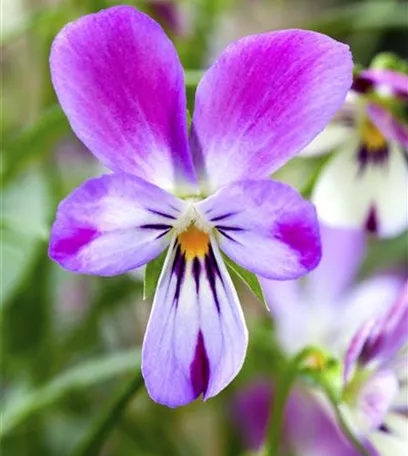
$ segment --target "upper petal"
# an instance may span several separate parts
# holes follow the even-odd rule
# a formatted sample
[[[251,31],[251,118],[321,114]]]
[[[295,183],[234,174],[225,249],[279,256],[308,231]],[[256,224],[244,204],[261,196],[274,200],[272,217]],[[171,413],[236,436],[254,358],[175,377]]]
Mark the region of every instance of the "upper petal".
[[[195,183],[195,176],[187,144],[186,105],[183,71],[175,49],[158,24],[132,7],[119,6],[83,17],[63,28],[53,43],[50,59],[52,81],[60,103],[75,133],[94,154],[109,168],[134,174],[165,189],[174,189],[176,182],[183,187]]]
[[[408,75],[390,70],[382,69],[369,69],[361,72],[357,78],[362,79],[376,85],[381,85],[386,86],[393,91],[401,94],[408,95]]]
[[[201,395],[206,399],[217,394],[230,383],[240,370],[244,361],[247,345],[247,331],[236,292],[213,238],[209,240],[207,252],[196,253],[193,258],[184,253],[179,242],[175,239],[171,246],[160,278],[144,340],[142,358],[142,371],[150,396],[157,402],[173,407],[187,404]]]
[[[55,222],[52,228],[49,252],[51,258],[68,270],[83,273],[107,276],[119,274],[138,267],[150,261],[162,252],[169,242],[167,235],[183,208],[183,202],[165,191],[134,176],[123,174],[111,174],[88,180],[64,200],[59,206]]]
[[[191,136],[192,153],[200,181],[211,191],[233,181],[248,178],[264,178],[277,169],[307,145],[325,126],[342,104],[352,81],[352,62],[348,47],[324,35],[304,30],[287,30],[246,37],[230,45],[205,75],[197,89]]]
[[[305,200],[293,189],[285,184],[269,180],[248,180],[230,184],[197,205],[209,221],[214,224],[218,231],[220,248],[233,260],[245,268],[266,278],[282,280],[297,278],[316,267],[321,256],[319,229],[314,206]]]

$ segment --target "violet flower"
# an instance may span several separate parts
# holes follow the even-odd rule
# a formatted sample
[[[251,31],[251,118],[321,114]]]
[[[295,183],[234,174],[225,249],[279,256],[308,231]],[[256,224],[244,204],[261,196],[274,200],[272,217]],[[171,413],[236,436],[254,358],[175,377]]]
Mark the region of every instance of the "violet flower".
[[[397,274],[378,274],[361,281],[357,281],[357,275],[366,251],[366,236],[362,230],[334,228],[321,224],[320,228],[323,256],[319,266],[303,280],[299,280],[280,282],[261,278],[261,284],[269,307],[275,322],[277,336],[285,351],[294,354],[309,346],[318,346],[337,356],[343,356],[355,332],[364,321],[389,309],[393,304],[403,284],[403,279]]]
[[[364,228],[370,232],[374,232],[381,237],[390,237],[398,235],[408,227],[408,210],[407,197],[408,175],[407,157],[408,145],[408,125],[403,113],[408,97],[408,76],[393,71],[372,69],[361,72],[355,81],[343,107],[337,114],[332,122],[318,138],[305,149],[304,155],[317,155],[337,150],[318,177],[312,197],[322,221],[333,226]],[[395,105],[402,114],[397,117]]]
[[[298,384],[291,392],[286,405],[284,418],[281,450],[277,456],[289,455],[296,456],[359,456],[360,454],[347,439],[338,425],[332,409],[323,397]],[[274,393],[274,386],[265,379],[259,379],[240,390],[234,400],[232,410],[233,414],[232,418],[246,449],[250,451],[259,451],[266,442],[268,422]],[[369,453],[375,455],[374,451]]]
[[[77,136],[113,173],[86,182],[61,203],[51,233],[50,256],[66,269],[81,273],[108,276],[124,273],[149,262],[169,247],[157,288],[143,346],[142,370],[149,393],[155,401],[170,406],[186,404],[201,395],[206,399],[216,395],[235,377],[243,363],[247,346],[247,331],[236,292],[225,266],[220,249],[234,261],[260,276],[281,280],[299,277],[314,268],[320,259],[320,240],[314,207],[289,186],[268,179],[269,175],[305,147],[323,128],[341,105],[351,83],[352,61],[347,47],[323,35],[309,31],[289,30],[246,37],[230,45],[204,76],[197,89],[191,132],[187,137],[186,101],[182,68],[173,45],[156,22],[131,7],[120,6],[84,17],[66,26],[55,39],[50,57],[52,81],[60,102]]]
[[[344,375],[345,390],[343,399],[351,411],[350,418],[355,428],[359,429],[360,434],[369,438],[382,456],[402,456],[406,454],[408,442],[408,293],[408,281],[399,298],[390,310],[378,318],[367,321],[356,334],[350,345],[345,358]]]

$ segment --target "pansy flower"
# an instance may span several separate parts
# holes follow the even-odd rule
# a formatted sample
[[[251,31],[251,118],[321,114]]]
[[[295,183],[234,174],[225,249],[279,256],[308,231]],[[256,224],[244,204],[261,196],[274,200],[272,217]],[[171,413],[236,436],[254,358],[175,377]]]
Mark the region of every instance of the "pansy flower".
[[[290,393],[285,408],[283,420],[283,430],[281,438],[281,450],[277,456],[285,456],[289,455],[298,456],[360,456],[361,454],[347,439],[337,422],[334,412],[324,397],[298,382]],[[239,390],[234,399],[232,406],[232,419],[247,451],[260,451],[266,442],[271,407],[275,399],[276,386],[268,379],[260,378],[254,380]],[[371,456],[379,456],[370,445],[365,445]]]
[[[60,103],[75,133],[112,173],[87,181],[61,203],[51,233],[50,256],[66,269],[81,273],[108,276],[124,273],[149,262],[168,248],[167,256],[159,279],[142,349],[142,370],[147,388],[153,400],[171,406],[186,404],[201,395],[206,399],[215,395],[231,381],[243,365],[247,344],[247,332],[237,295],[227,271],[220,250],[241,266],[261,276],[281,280],[299,277],[314,268],[320,259],[319,231],[314,207],[289,186],[271,180],[267,177],[308,144],[325,126],[342,104],[351,82],[352,62],[348,48],[326,36],[309,31],[289,30],[246,37],[230,45],[203,77],[197,89],[192,125],[188,136],[183,70],[174,47],[156,22],[131,7],[121,6],[84,17],[66,26],[54,40],[50,57],[52,81]]]
[[[349,406],[351,421],[359,431],[361,435],[369,438],[376,447],[381,455],[402,456],[406,454],[408,434],[408,281],[401,294],[389,311],[376,318],[368,320],[358,331],[350,344],[345,358],[344,369],[344,381],[345,385],[344,402]]]
[[[407,202],[408,170],[407,158],[408,146],[408,126],[404,111],[408,98],[408,76],[390,70],[370,69],[361,72],[355,80],[344,105],[324,132],[306,148],[302,154],[312,156],[336,151],[318,177],[312,197],[321,219],[329,225],[344,227],[363,227],[381,237],[390,237],[398,235],[408,227],[408,206]]]
[[[386,311],[393,305],[403,283],[403,278],[396,272],[378,273],[362,280],[357,280],[358,274],[366,253],[366,236],[363,230],[336,228],[321,224],[320,229],[323,255],[319,266],[304,279],[291,281],[275,281],[261,278],[261,283],[267,303],[274,318],[278,339],[285,351],[294,354],[308,346],[319,346],[337,356],[343,356],[354,334],[367,319]]]

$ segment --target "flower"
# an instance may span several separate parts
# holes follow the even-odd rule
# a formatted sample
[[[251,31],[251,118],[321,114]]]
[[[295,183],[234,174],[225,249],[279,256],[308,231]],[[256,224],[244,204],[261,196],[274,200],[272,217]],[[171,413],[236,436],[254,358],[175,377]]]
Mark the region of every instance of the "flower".
[[[408,76],[389,70],[372,69],[361,72],[355,81],[343,107],[337,114],[332,122],[318,138],[305,149],[304,155],[317,155],[335,150],[337,151],[324,168],[318,177],[312,196],[322,221],[333,226],[363,228],[382,237],[393,237],[404,231],[408,226],[408,207],[407,203],[408,167],[406,162],[408,146],[408,127],[403,115],[399,116],[395,114],[398,110],[403,111],[408,95]]]
[[[183,20],[183,16],[180,3],[175,0],[151,0],[147,3],[149,8],[157,19],[164,24],[165,28],[169,30],[173,35],[180,36],[186,33],[186,28]]]
[[[156,22],[131,7],[121,6],[83,17],[65,27],[54,40],[50,58],[52,81],[60,103],[75,133],[112,173],[87,181],[60,204],[52,231],[49,251],[51,258],[67,269],[75,272],[108,276],[123,273],[149,262],[169,247],[157,288],[142,350],[142,371],[149,394],[155,401],[172,407],[185,404],[202,395],[206,399],[215,395],[233,379],[242,366],[247,346],[247,331],[237,296],[219,249],[242,266],[259,275],[280,280],[299,277],[314,268],[320,259],[320,241],[314,207],[289,186],[267,179],[270,174],[306,146],[324,127],[340,106],[351,83],[352,61],[347,47],[323,35],[307,31],[291,30],[246,37],[230,45],[204,76],[197,89],[191,132],[188,139],[183,71],[174,47]]]
[[[321,223],[320,227],[323,255],[319,266],[303,280],[279,282],[274,280],[260,279],[266,300],[274,318],[278,339],[286,351],[293,354],[308,346],[322,347],[336,356],[343,356],[352,337],[361,324],[369,318],[389,309],[393,304],[404,281],[398,274],[382,273],[356,283],[357,274],[366,250],[366,236],[362,230],[333,228]]]
[[[390,310],[379,317],[368,320],[358,331],[349,346],[344,363],[344,380],[345,390],[343,399],[351,411],[350,418],[355,426],[363,436],[367,436],[377,448],[381,455],[400,456],[406,455],[408,431],[408,281],[399,297]]]
[[[291,392],[286,405],[282,438],[282,448],[278,455],[309,456],[359,456],[360,454],[348,441],[337,424],[332,410],[325,399],[299,383]],[[275,389],[272,383],[265,379],[258,379],[241,389],[234,399],[232,410],[233,414],[232,418],[246,448],[250,451],[258,451],[266,441],[268,422]]]

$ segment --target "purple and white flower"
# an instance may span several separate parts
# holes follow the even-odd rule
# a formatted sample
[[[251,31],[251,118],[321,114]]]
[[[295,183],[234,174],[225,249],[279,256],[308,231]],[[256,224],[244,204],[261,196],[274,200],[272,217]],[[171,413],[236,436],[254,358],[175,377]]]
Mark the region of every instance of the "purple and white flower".
[[[343,356],[355,332],[366,320],[387,310],[393,305],[403,283],[403,279],[398,274],[392,273],[377,274],[364,280],[357,282],[357,276],[366,252],[366,234],[361,230],[334,228],[321,224],[320,229],[323,255],[319,266],[303,280],[283,281],[260,279],[266,300],[274,318],[277,336],[285,351],[294,354],[308,346],[322,347],[337,356]]]
[[[349,419],[360,434],[370,439],[381,455],[402,456],[406,454],[408,437],[408,281],[399,298],[390,310],[380,317],[367,321],[356,334],[350,345],[345,358],[344,373],[344,380],[345,390],[343,399],[350,412]]]
[[[322,221],[332,226],[364,228],[382,237],[390,237],[398,235],[408,227],[408,166],[407,162],[408,142],[408,125],[403,113],[408,97],[408,76],[388,70],[371,69],[361,72],[355,80],[344,105],[327,128],[303,151],[303,155],[314,156],[337,150],[318,177],[312,197]],[[401,115],[397,116],[392,108],[396,111],[400,110]]]
[[[142,370],[149,393],[157,402],[172,406],[186,404],[201,395],[206,399],[215,395],[233,379],[242,366],[247,346],[247,331],[236,293],[219,249],[240,265],[261,276],[280,280],[297,278],[314,268],[320,259],[319,231],[314,207],[289,186],[268,179],[269,175],[305,147],[325,126],[342,104],[351,82],[352,62],[348,48],[326,36],[309,31],[289,30],[246,37],[230,45],[207,72],[198,86],[191,129],[188,137],[183,70],[174,47],[157,23],[131,7],[121,6],[84,17],[66,26],[55,39],[50,58],[52,81],[60,103],[75,133],[98,159],[114,172],[85,182],[61,203],[51,233],[49,256],[66,269],[81,273],[108,276],[124,273],[151,261],[169,247],[158,285],[143,345]]]
[[[286,406],[283,427],[281,450],[278,455],[309,456],[359,456],[360,454],[347,439],[338,425],[332,409],[323,397],[300,384],[291,391]],[[254,451],[260,450],[266,441],[268,424],[271,407],[274,400],[275,387],[267,379],[259,379],[241,389],[235,398],[232,409],[234,423],[242,439],[246,449]],[[373,456],[377,454],[373,452]]]

